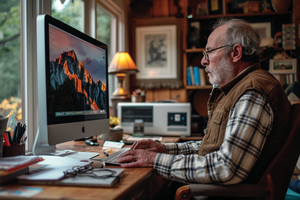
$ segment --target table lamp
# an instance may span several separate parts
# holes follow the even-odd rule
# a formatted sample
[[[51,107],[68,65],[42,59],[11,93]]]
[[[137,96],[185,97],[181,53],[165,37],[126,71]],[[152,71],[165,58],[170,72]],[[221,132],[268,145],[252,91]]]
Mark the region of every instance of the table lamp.
[[[114,56],[109,66],[108,71],[109,74],[116,74],[116,75],[118,79],[118,88],[113,92],[113,96],[127,96],[128,94],[124,88],[123,87],[123,80],[125,79],[126,75],[126,73],[131,72],[139,72],[135,64],[130,55],[126,52],[117,52]]]

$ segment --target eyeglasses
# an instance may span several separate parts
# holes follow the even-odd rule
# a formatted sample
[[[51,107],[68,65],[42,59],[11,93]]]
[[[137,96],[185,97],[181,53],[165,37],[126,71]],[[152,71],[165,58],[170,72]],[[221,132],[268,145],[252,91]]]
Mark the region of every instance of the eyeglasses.
[[[119,179],[117,175],[116,177],[116,171],[108,169],[102,168],[98,169],[94,169],[91,164],[87,166],[75,166],[71,169],[64,171],[64,177],[68,177],[83,176],[89,176],[93,178],[106,179],[112,177]],[[98,174],[100,173],[101,175]]]
[[[206,60],[210,60],[209,59],[208,53],[209,53],[216,50],[229,46],[233,47],[232,46],[234,45],[225,45],[211,50],[205,51],[207,50],[203,50],[202,52]]]

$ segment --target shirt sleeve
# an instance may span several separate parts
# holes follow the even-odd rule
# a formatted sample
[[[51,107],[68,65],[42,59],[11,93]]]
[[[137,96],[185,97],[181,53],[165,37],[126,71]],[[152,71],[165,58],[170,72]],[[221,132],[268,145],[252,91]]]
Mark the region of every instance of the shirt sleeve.
[[[199,156],[196,151],[188,155],[174,155],[158,153],[154,163],[154,169],[162,176],[168,179],[186,183],[214,183],[222,185],[236,184],[245,180],[261,152],[265,143],[267,137],[271,130],[273,122],[273,112],[266,98],[259,93],[254,91],[248,91],[237,102],[229,114],[224,141],[219,150],[208,154],[204,156]],[[175,154],[175,152],[186,152],[182,150],[177,151],[177,147],[181,147],[181,144],[177,146],[173,145],[167,148],[170,153]]]
[[[167,153],[170,154],[176,155],[181,154],[187,155],[188,154],[194,154],[198,152],[202,141],[186,141],[188,142],[180,143],[166,143],[164,144],[166,148]]]

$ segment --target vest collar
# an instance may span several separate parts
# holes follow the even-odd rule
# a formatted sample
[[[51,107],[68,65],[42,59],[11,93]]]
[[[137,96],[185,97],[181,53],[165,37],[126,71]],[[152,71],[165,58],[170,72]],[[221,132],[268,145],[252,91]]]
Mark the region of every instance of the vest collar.
[[[234,86],[242,79],[247,75],[253,71],[260,69],[261,69],[261,65],[259,62],[254,64],[248,67],[235,77],[225,84],[221,86],[219,86],[219,88],[223,93],[224,91],[225,95],[230,91],[233,86]]]

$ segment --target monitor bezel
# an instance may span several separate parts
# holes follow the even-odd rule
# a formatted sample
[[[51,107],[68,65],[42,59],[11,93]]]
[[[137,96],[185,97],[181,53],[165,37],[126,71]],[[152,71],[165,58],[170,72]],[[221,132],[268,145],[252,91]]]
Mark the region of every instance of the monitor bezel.
[[[48,74],[50,70],[49,68],[50,64],[49,52],[50,48],[49,31],[49,24],[65,32],[78,38],[79,39],[89,43],[104,50],[107,56],[107,45],[87,35],[68,25],[46,14],[45,19],[44,27],[45,31],[45,53],[46,77],[49,77]],[[103,119],[109,118],[109,108],[108,101],[109,103],[108,94],[108,87],[106,91],[107,94],[106,97],[106,113],[96,114],[90,114],[70,116],[56,117],[54,113],[47,112],[47,124],[52,125],[64,123],[68,123],[84,121],[97,120],[100,118]],[[50,87],[50,80],[46,80],[46,87]],[[106,58],[106,72],[108,71],[108,62]],[[47,111],[51,111],[48,107],[49,105],[48,98],[47,100]],[[50,96],[51,94],[48,88],[46,95]],[[108,79],[108,73],[106,74],[106,83]]]
[[[49,67],[49,45],[46,49],[46,43],[49,42],[49,23],[63,30],[72,31],[76,37],[83,38],[94,44],[101,45],[101,47],[105,47],[106,45],[92,38],[62,22],[46,14],[37,16],[37,71],[38,81],[37,85],[38,91],[38,130],[35,139],[32,151],[34,155],[43,155],[56,152],[55,145],[61,143],[81,138],[98,135],[109,132],[110,129],[109,124],[109,108],[108,85],[106,85],[107,93],[106,99],[107,103],[107,111],[104,118],[89,119],[86,117],[82,118],[78,118],[74,121],[65,123],[48,124],[47,106],[46,78],[46,72],[47,64]],[[108,80],[108,73],[106,73],[106,80]],[[107,60],[106,58],[106,68],[108,68]]]

